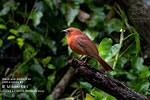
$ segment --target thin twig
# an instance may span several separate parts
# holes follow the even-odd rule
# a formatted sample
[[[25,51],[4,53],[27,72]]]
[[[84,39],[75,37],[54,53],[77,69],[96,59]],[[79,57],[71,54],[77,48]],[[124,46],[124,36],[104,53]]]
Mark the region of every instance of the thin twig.
[[[24,17],[24,24],[26,19],[27,13],[27,3],[25,1],[25,6]]]
[[[135,42],[135,41],[131,43],[127,48],[128,49],[126,49],[121,53],[119,57],[120,57],[132,46]]]
[[[35,0],[34,4],[30,13],[25,24],[27,25],[29,21],[31,15],[34,10],[36,4],[38,0]]]
[[[13,75],[26,64],[33,58],[36,56],[37,52],[36,52],[32,54],[30,58],[25,61],[13,72],[9,75],[6,77],[11,77]]]
[[[70,97],[74,96],[74,94],[80,89],[79,88],[75,89],[71,94]]]

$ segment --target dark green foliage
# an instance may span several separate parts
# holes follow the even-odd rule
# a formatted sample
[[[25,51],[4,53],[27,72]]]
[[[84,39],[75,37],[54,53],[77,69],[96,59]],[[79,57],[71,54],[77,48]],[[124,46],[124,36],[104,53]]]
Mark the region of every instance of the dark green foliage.
[[[79,55],[75,54],[68,48],[65,36],[65,34],[60,33],[60,31],[69,27],[75,27],[80,29],[87,34],[97,47],[100,55],[114,68],[114,72],[109,72],[108,74],[124,83],[124,84],[138,92],[145,95],[150,95],[150,88],[149,90],[150,81],[148,80],[150,76],[150,70],[149,66],[144,64],[144,57],[140,54],[142,46],[140,43],[140,38],[138,32],[133,28],[131,28],[131,33],[127,30],[130,30],[124,25],[125,15],[122,11],[122,16],[118,16],[113,18],[108,21],[106,18],[107,14],[112,6],[108,1],[113,1],[111,0],[106,1],[88,0],[20,0],[1,0],[0,3],[0,62],[1,60],[0,69],[0,74],[1,78],[8,77],[17,77],[15,78],[27,77],[32,79],[29,81],[24,81],[23,84],[29,86],[27,90],[44,90],[44,92],[28,92],[8,93],[3,93],[1,87],[0,92],[6,100],[52,100],[52,98],[48,96],[62,77],[66,72],[69,66],[68,63],[68,59],[72,57],[79,57]],[[63,93],[62,98],[64,97],[68,100],[79,100],[82,98],[81,93],[82,92],[86,100],[116,100],[115,98],[107,94],[96,88],[94,88],[88,83],[83,81],[81,77],[79,80],[73,78],[68,87],[69,89]],[[80,9],[86,12],[91,16],[84,23],[78,18]],[[101,69],[100,65],[93,59],[89,59],[88,63],[100,69]],[[126,32],[120,32],[120,29],[126,29]],[[8,68],[10,68],[9,72],[5,73]]]

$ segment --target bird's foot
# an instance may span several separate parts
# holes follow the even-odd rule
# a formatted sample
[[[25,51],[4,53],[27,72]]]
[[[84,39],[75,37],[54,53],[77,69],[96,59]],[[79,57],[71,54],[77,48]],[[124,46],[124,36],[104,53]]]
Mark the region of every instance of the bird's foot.
[[[85,60],[83,61],[85,64],[88,58],[88,55]]]

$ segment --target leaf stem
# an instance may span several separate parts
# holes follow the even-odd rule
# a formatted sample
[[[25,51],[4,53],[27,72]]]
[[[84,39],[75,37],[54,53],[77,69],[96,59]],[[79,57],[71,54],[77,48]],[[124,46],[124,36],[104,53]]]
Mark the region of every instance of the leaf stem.
[[[131,36],[135,34],[132,34],[134,33],[130,34],[124,38],[124,41],[130,37]]]
[[[124,39],[124,31],[123,29],[120,35],[120,46],[122,47]],[[116,55],[113,66],[113,69],[115,69],[119,56],[120,49],[119,51]]]

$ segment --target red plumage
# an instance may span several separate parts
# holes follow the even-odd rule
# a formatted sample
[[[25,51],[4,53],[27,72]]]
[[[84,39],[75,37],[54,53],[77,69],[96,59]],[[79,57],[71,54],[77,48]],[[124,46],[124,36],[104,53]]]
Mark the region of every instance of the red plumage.
[[[86,55],[91,57],[97,60],[102,66],[106,71],[113,71],[113,70],[110,65],[101,58],[95,45],[94,44],[87,35],[82,32],[78,29],[73,27],[69,28],[65,30],[62,31],[65,32],[67,36],[67,41],[68,45],[72,50],[74,52],[81,55]]]

